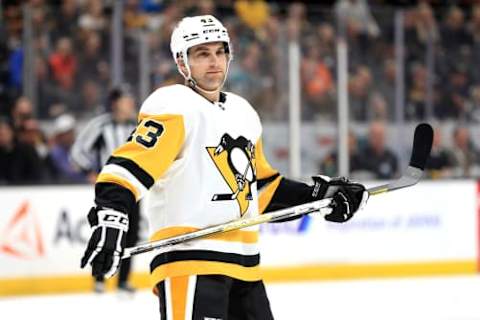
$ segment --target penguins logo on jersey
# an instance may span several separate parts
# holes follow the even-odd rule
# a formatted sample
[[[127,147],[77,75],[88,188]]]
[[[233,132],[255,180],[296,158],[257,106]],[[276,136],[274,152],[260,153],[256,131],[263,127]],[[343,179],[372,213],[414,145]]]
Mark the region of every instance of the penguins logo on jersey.
[[[254,144],[243,136],[233,139],[229,134],[224,134],[221,139],[220,143],[215,147],[207,147],[207,151],[230,188],[232,193],[218,194],[213,195],[212,201],[236,200],[239,204],[241,216],[247,211],[249,204],[249,200],[252,200],[251,188],[251,184],[256,181],[255,168],[255,151]]]

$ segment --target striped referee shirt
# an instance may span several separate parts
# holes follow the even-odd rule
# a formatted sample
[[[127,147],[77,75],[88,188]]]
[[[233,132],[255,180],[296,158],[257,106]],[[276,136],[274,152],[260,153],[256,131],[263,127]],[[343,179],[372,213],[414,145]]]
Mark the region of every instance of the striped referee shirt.
[[[136,127],[136,122],[133,120],[121,123],[117,123],[111,113],[100,115],[89,121],[77,137],[71,150],[71,161],[85,171],[93,171],[98,173],[106,162],[115,149],[124,144],[129,136]]]

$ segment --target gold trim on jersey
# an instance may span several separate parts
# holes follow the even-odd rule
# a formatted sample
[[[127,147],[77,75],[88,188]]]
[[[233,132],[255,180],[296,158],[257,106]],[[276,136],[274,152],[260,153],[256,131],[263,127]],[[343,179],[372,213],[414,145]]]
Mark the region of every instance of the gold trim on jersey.
[[[282,178],[283,177],[279,176],[276,178],[270,183],[264,187],[263,187],[261,191],[259,191],[258,200],[259,214],[263,213],[268,206],[271,200],[281,181]]]
[[[166,278],[190,275],[196,275],[219,274],[246,281],[256,281],[261,279],[260,269],[258,265],[251,267],[247,267],[235,264],[223,262],[205,261],[179,261],[160,265],[153,270],[151,274],[151,285],[154,287]]]
[[[184,120],[182,115],[174,114],[164,114],[160,115],[140,114],[138,118],[139,122],[129,141],[114,151],[112,157],[119,157],[128,159],[134,162],[152,177],[155,181],[162,176],[176,158],[184,142],[185,137]]]
[[[275,171],[268,162],[264,154],[262,141],[260,138],[257,142],[255,149],[256,169],[256,175],[257,181],[271,177],[279,172]]]
[[[235,242],[247,243],[249,244],[258,242],[259,236],[258,231],[233,230],[228,232],[223,233],[202,238],[204,239],[208,239]],[[200,230],[200,228],[190,227],[186,226],[182,227],[176,226],[178,227],[170,227],[159,230],[152,235],[149,240],[153,241],[160,240],[179,235]]]
[[[173,316],[173,320],[184,320],[186,317],[187,296],[189,281],[189,276],[183,276],[181,277],[174,277],[170,278],[170,292],[169,292],[171,300],[169,302],[172,309]]]
[[[140,191],[129,181],[122,177],[113,174],[105,173],[100,173],[97,178],[96,183],[114,183],[123,187],[131,191],[137,201],[140,199]]]

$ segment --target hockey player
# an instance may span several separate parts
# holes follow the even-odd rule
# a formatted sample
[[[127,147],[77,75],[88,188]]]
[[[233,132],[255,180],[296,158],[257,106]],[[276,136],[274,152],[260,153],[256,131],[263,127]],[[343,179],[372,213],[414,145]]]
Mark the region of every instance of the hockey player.
[[[103,274],[109,277],[115,273],[125,245],[125,235],[129,227],[128,215],[137,201],[149,193],[147,209],[152,240],[157,240],[240,218],[254,216],[270,210],[296,205],[327,197],[333,197],[335,201],[326,220],[338,222],[346,222],[366,203],[368,195],[363,185],[350,182],[345,178],[333,179],[316,175],[312,186],[282,176],[268,164],[263,153],[261,138],[262,128],[258,115],[247,101],[233,93],[221,91],[232,59],[232,50],[227,30],[214,16],[195,16],[182,19],[171,35],[171,50],[179,71],[185,79],[185,85],[172,85],[158,89],[145,100],[140,111],[137,127],[127,143],[115,150],[98,177],[95,189],[95,206],[89,211],[88,220],[93,229],[81,266],[91,264],[93,275]],[[265,289],[259,273],[258,225],[190,242],[159,252],[150,263],[152,285],[159,298],[161,319],[273,319]]]

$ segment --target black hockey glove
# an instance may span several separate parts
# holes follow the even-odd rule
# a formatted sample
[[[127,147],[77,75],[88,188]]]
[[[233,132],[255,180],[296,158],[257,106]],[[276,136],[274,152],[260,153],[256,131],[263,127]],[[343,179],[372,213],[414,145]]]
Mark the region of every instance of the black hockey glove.
[[[121,254],[126,245],[126,234],[128,229],[129,223],[128,215],[110,208],[92,207],[88,215],[88,220],[90,225],[93,229],[84,255],[81,260],[81,268],[84,268],[89,263],[92,267],[92,276],[104,276],[108,278],[114,275],[119,267]]]
[[[362,184],[351,182],[346,177],[331,178],[319,175],[311,177],[314,181],[312,196],[314,199],[333,198],[333,201],[331,206],[332,212],[324,217],[328,221],[341,223],[350,220],[356,212],[364,207],[368,199],[369,195],[365,188]]]

